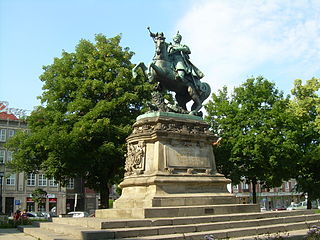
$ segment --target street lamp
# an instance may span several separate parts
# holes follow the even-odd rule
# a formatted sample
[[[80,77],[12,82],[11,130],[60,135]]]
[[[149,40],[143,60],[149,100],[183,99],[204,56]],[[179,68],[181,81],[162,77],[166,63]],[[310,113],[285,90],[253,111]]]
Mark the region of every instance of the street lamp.
[[[0,214],[2,214],[2,194],[3,180],[4,172],[0,172]]]

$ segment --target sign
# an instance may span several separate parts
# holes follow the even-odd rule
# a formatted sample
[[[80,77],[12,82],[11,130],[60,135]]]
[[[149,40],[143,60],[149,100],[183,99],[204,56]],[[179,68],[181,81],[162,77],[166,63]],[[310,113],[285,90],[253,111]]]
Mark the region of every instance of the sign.
[[[164,146],[164,150],[165,154],[164,156],[167,169],[168,168],[184,168],[189,169],[187,168],[194,169],[211,169],[214,164],[214,156],[212,151],[212,147],[209,145],[205,146],[197,145],[197,143],[184,143],[176,141],[172,141],[172,143]]]
[[[54,194],[47,194],[47,198],[56,198],[56,195]]]
[[[15,205],[21,205],[21,204],[20,200],[15,200]]]
[[[56,203],[57,202],[57,198],[49,198],[49,203]]]
[[[34,202],[31,197],[27,197],[26,200],[26,202]]]

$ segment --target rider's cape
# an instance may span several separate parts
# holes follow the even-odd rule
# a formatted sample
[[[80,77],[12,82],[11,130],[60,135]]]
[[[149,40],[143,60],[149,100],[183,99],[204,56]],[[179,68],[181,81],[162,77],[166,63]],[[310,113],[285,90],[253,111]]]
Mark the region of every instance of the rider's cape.
[[[192,63],[189,59],[189,58],[184,57],[186,64],[190,70],[189,70],[190,72],[188,73],[193,73],[191,74],[199,79],[203,78],[204,76],[204,74],[194,65]]]

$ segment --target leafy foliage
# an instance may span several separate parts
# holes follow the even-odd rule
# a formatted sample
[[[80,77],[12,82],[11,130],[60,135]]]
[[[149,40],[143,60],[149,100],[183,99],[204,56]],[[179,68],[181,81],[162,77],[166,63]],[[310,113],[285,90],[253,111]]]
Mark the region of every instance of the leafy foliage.
[[[248,79],[239,87],[235,88],[233,93],[229,96],[226,86],[216,94],[212,94],[212,100],[205,106],[208,113],[207,121],[211,124],[212,129],[220,138],[219,144],[214,145],[214,150],[219,171],[231,178],[234,183],[238,183],[243,178],[254,183],[259,181],[269,187],[281,185],[282,180],[290,177],[290,157],[292,149],[292,143],[286,139],[284,129],[286,122],[286,116],[285,111],[287,107],[289,99],[284,97],[282,92],[278,91],[275,87],[275,85],[262,77]]]
[[[47,192],[40,188],[38,188],[34,190],[31,195],[32,196],[32,200],[37,203],[38,203],[38,204],[42,202],[42,199],[46,198],[47,194]]]
[[[10,141],[8,146],[16,149],[11,166],[16,171],[36,172],[40,170],[45,171],[46,175],[64,183],[71,177],[84,177],[87,186],[100,192],[103,203],[107,207],[108,186],[121,178],[124,161],[125,149],[125,139],[131,131],[131,126],[136,118],[144,109],[144,99],[149,99],[151,95],[151,85],[147,83],[141,78],[133,79],[131,75],[132,64],[130,60],[133,55],[128,48],[123,48],[119,45],[121,37],[106,38],[102,35],[96,35],[94,44],[86,40],[81,40],[75,49],[75,53],[62,52],[62,58],[55,58],[53,64],[44,67],[44,72],[40,77],[44,91],[40,99],[42,103],[31,115],[28,119],[30,133],[20,133]]]
[[[297,163],[296,171],[294,177],[298,180],[297,190],[308,194],[308,200],[312,200],[314,200],[320,197],[320,178],[319,174],[320,168],[320,147],[319,143],[320,139],[320,99],[319,95],[320,83],[320,79],[312,78],[303,85],[301,80],[296,79],[292,93],[294,97],[289,106],[289,111],[292,117],[291,122],[291,137],[296,144],[297,153],[295,156],[295,160]],[[310,201],[307,204],[311,206]]]

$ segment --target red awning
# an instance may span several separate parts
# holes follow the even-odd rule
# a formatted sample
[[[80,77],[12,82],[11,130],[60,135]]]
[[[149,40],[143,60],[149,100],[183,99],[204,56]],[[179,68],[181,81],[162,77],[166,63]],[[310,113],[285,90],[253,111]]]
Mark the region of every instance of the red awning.
[[[56,203],[57,202],[57,198],[49,198],[49,203]]]

